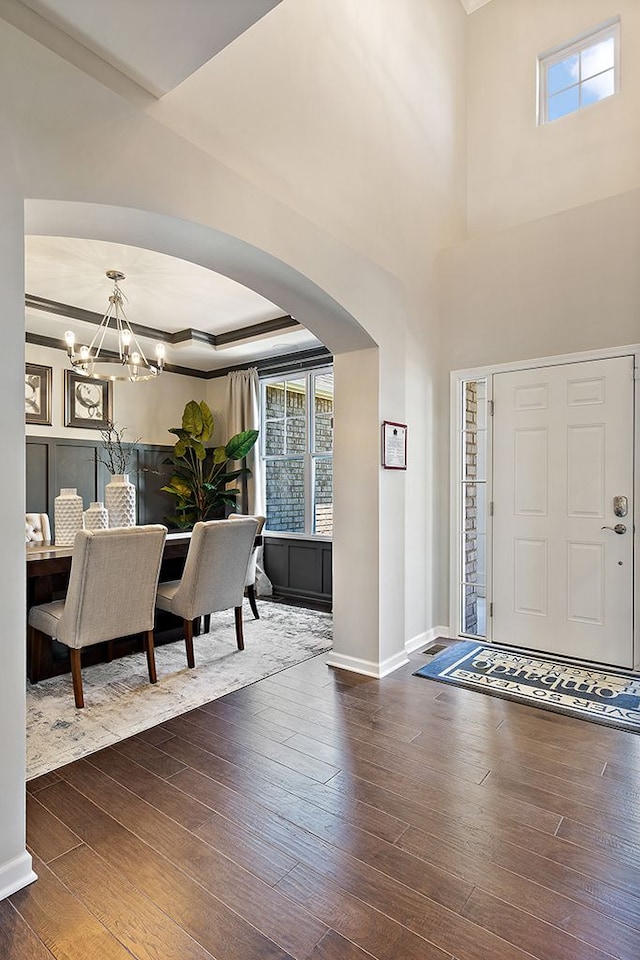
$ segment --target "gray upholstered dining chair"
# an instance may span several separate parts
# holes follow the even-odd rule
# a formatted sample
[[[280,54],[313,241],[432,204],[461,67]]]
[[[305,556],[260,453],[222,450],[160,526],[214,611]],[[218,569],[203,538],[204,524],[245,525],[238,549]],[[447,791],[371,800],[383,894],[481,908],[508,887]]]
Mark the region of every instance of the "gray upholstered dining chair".
[[[193,640],[194,621],[204,615],[234,607],[236,640],[239,651],[244,649],[242,607],[247,569],[256,534],[258,523],[254,518],[247,517],[241,522],[232,523],[228,520],[216,520],[196,523],[193,528],[191,540],[181,580],[159,584],[156,601],[158,608],[182,618],[183,622],[188,667],[195,667]]]
[[[42,637],[32,635],[38,633],[59,641],[69,647],[73,685],[76,707],[84,707],[81,667],[81,648],[120,637],[143,633],[150,683],[157,681],[154,652],[153,635],[156,592],[167,529],[161,525],[144,526],[95,531],[78,531],[74,542],[69,583],[66,599],[35,606],[29,612],[30,647],[34,650],[40,649]]]
[[[51,543],[51,531],[49,518],[46,513],[25,513],[25,541],[30,544],[37,543]]]
[[[255,585],[257,569],[259,546],[254,546],[248,563],[245,582],[246,593],[255,619],[259,619],[259,613],[256,601]],[[252,516],[258,523],[256,533],[256,537],[261,534],[266,521],[266,517],[258,515]],[[246,515],[238,514],[231,514],[228,519],[232,520],[247,519]],[[208,630],[207,621],[205,621],[205,630]]]

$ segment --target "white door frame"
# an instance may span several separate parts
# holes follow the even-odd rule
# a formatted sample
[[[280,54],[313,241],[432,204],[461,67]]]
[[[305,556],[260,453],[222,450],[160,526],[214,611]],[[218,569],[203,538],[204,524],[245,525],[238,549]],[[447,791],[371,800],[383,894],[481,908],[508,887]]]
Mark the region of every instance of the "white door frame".
[[[493,374],[633,355],[634,359],[634,379],[640,381],[640,344],[631,345],[497,364],[474,367],[452,371],[450,375],[450,627],[449,636],[455,639],[461,635],[461,616],[459,591],[461,560],[460,518],[462,513],[461,492],[461,460],[459,448],[459,433],[462,414],[461,383],[466,380],[487,379],[487,401],[493,401]],[[636,670],[640,670],[640,536],[634,536],[633,617],[633,660]],[[640,510],[640,389],[635,389],[634,482],[636,511]],[[493,625],[489,612],[489,605],[492,599],[493,534],[491,518],[487,517],[486,563],[487,567],[487,640],[491,642]],[[493,418],[487,417],[487,507],[493,496],[492,462],[493,458]]]

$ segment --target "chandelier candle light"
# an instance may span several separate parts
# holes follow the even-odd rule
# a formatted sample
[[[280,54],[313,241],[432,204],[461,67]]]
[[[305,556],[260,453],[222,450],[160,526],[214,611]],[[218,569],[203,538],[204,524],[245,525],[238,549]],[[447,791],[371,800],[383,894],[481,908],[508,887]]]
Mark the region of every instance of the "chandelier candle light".
[[[89,346],[83,345],[76,350],[75,337],[72,331],[65,332],[65,340],[70,363],[78,373],[90,379],[101,380],[117,380],[140,381],[155,378],[163,371],[165,359],[165,348],[163,343],[156,344],[155,351],[156,357],[154,362],[147,360],[126,316],[124,305],[128,301],[120,289],[119,282],[125,279],[125,275],[119,271],[109,269],[105,274],[114,284],[113,291],[109,298],[109,304],[97,331]],[[112,325],[117,332],[118,342],[118,353],[103,352],[103,345],[106,333]]]

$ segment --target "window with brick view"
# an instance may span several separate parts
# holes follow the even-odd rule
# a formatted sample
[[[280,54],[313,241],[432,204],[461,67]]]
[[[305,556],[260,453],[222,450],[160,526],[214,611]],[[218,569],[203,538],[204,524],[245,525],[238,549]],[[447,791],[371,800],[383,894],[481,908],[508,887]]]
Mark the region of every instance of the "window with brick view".
[[[262,382],[262,453],[265,466],[267,531],[331,537],[333,530],[332,463],[333,431],[333,372],[327,368],[302,375]]]

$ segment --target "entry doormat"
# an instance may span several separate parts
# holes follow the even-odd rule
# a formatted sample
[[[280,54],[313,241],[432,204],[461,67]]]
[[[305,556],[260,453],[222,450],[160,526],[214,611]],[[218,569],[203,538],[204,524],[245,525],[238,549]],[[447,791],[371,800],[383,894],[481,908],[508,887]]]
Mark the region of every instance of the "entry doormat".
[[[464,641],[447,648],[413,675],[452,684],[602,724],[640,733],[640,676],[610,668],[598,669],[568,661],[555,660],[472,641]]]

